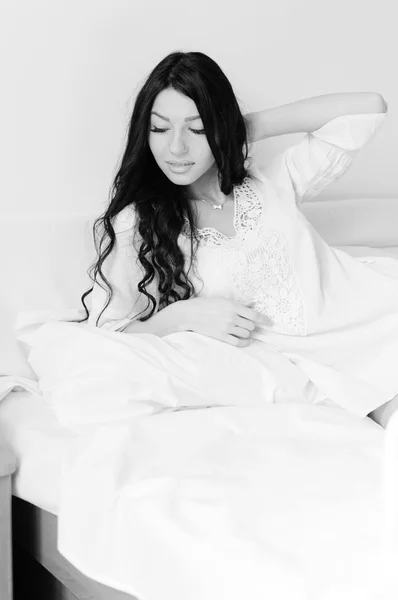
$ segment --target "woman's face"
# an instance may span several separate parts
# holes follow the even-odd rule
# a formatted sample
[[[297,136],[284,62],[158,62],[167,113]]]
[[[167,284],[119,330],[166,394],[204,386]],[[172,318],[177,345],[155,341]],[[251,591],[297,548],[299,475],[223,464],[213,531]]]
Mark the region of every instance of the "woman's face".
[[[156,162],[159,167],[172,182],[178,185],[189,185],[197,180],[215,164],[215,160],[208,143],[196,105],[190,98],[171,88],[167,88],[158,94],[153,105],[150,121],[149,145]]]

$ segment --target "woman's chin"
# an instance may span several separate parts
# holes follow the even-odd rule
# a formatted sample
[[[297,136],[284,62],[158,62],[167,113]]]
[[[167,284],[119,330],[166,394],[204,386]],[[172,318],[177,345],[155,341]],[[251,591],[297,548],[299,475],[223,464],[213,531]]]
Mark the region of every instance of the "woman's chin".
[[[166,175],[170,181],[171,181],[177,185],[182,185],[186,186],[192,184],[199,178],[190,173],[179,174],[169,171]]]

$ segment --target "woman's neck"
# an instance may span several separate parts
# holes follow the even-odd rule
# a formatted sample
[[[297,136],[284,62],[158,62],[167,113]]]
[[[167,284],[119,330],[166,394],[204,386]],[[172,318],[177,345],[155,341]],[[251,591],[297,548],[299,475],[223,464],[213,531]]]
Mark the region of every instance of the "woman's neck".
[[[197,180],[189,186],[189,199],[193,201],[198,201],[203,200],[206,202],[214,204],[223,204],[232,196],[223,194],[219,186],[218,173],[217,169],[210,169]]]

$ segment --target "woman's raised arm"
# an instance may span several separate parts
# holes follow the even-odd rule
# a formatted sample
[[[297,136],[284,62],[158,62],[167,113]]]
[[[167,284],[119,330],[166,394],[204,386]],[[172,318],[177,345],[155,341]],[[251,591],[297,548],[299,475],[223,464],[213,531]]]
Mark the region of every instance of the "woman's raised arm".
[[[330,121],[341,116],[360,114],[381,113],[387,111],[388,106],[381,94],[373,92],[356,92],[352,93],[334,93],[309,98],[283,105],[244,115],[249,125],[249,142],[255,142],[266,138],[295,133],[309,133],[317,130]]]

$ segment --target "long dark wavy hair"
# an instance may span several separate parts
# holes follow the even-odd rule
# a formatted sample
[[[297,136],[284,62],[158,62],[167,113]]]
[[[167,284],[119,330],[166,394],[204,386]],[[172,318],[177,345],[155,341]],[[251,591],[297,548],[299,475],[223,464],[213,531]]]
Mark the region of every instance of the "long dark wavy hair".
[[[141,244],[138,253],[138,259],[144,270],[143,279],[137,283],[139,292],[148,298],[147,307],[141,314],[151,308],[139,321],[145,321],[153,315],[156,309],[156,299],[145,288],[158,276],[159,310],[174,302],[188,299],[194,294],[194,287],[187,277],[190,269],[198,240],[195,230],[195,216],[188,200],[188,186],[177,185],[170,181],[157,165],[148,143],[151,110],[157,96],[163,89],[172,88],[193,100],[203,123],[207,140],[217,165],[220,189],[226,195],[230,194],[234,185],[241,184],[248,173],[244,164],[248,156],[248,132],[249,124],[241,112],[231,84],[219,66],[208,56],[200,52],[176,52],[167,55],[150,73],[137,96],[128,129],[127,142],[120,166],[110,190],[110,202],[104,213],[94,221],[93,236],[98,259],[89,267],[88,274],[91,280],[106,289],[98,278],[98,274],[106,285],[108,300],[96,321],[97,327],[100,317],[111,301],[113,294],[112,286],[103,273],[101,267],[115,245],[116,235],[112,224],[117,214],[130,204],[136,214],[136,226]],[[185,221],[187,217],[191,237],[191,263],[187,271],[185,258],[177,241]],[[90,315],[84,300],[93,290],[93,286],[80,297],[87,315],[79,323],[87,320]]]

